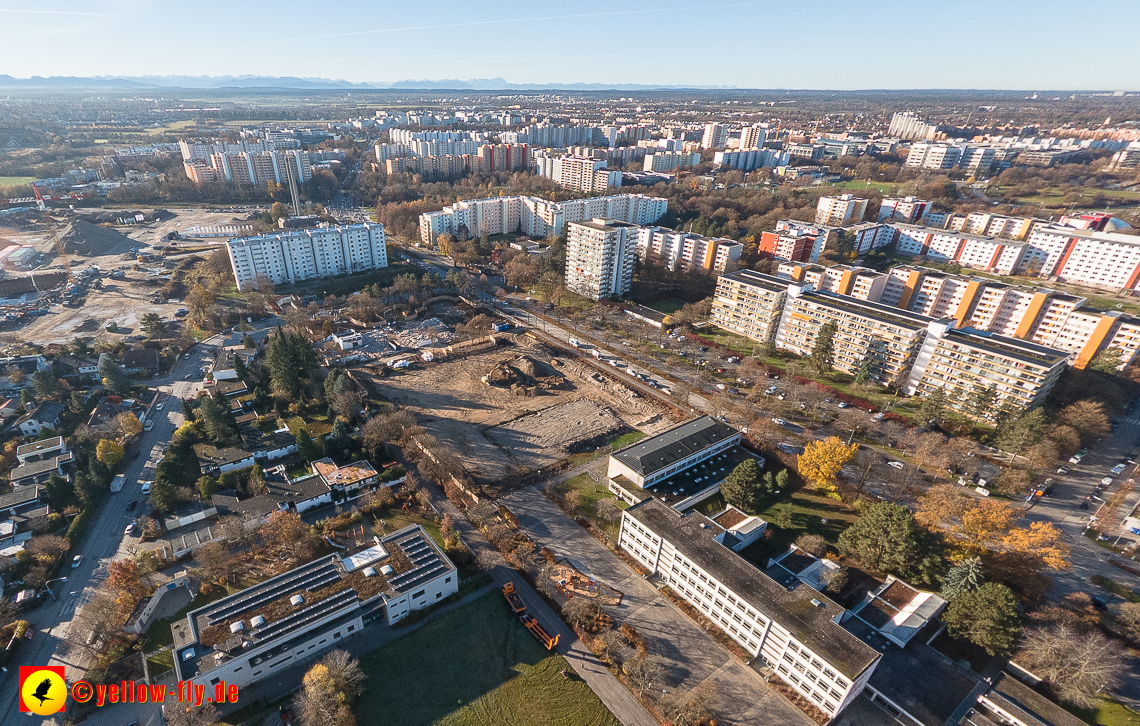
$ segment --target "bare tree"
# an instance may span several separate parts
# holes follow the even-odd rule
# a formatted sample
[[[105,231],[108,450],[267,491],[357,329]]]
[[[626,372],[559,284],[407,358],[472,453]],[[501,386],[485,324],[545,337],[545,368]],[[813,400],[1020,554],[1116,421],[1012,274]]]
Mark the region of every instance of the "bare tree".
[[[167,726],[213,726],[218,723],[220,716],[216,707],[212,704],[204,704],[200,707],[176,702],[171,707],[167,707],[163,713]]]
[[[715,684],[710,680],[706,680],[687,693],[675,695],[666,706],[666,712],[672,722],[673,726],[696,726],[707,721],[709,714],[709,706],[716,692]]]
[[[596,509],[598,517],[604,521],[611,524],[619,521],[622,515],[622,511],[617,504],[617,498],[607,498],[600,500],[597,504]]]
[[[643,696],[651,690],[656,683],[659,687],[666,676],[665,668],[657,658],[649,655],[640,655],[625,662],[622,668],[638,696]]]
[[[1066,625],[1060,625],[1049,629],[1034,629],[1026,633],[1024,646],[1018,659],[1020,663],[1047,681],[1060,699],[1079,707],[1090,708],[1096,704],[1096,694],[1102,690],[1110,690],[1118,684],[1126,666],[1126,657],[1120,645],[1095,631],[1080,632]]]

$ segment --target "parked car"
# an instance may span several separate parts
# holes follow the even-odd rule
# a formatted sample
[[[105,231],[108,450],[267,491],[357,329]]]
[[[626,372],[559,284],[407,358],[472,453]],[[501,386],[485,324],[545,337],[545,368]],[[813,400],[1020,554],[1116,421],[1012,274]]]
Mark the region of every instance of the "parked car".
[[[888,465],[894,468],[898,469],[902,469],[905,467],[905,463],[897,460],[887,462]]]
[[[133,511],[137,508],[138,504],[138,499],[129,502],[126,508],[127,512]]]
[[[1100,480],[1100,484],[1106,487],[1112,484],[1114,478],[1110,476],[1106,476]]]
[[[137,523],[131,521],[126,527],[124,533],[127,536],[135,536],[138,527]]]
[[[151,481],[144,481],[142,485],[142,489],[141,490],[143,495],[149,495],[153,482]]]
[[[785,419],[773,417],[775,418],[770,419],[775,423],[780,426],[786,426],[788,423]]]
[[[849,404],[841,401],[837,405],[838,408],[843,409],[849,407]]]
[[[1117,465],[1112,468],[1110,473],[1115,476],[1121,474],[1124,470],[1127,465],[1122,463]]]
[[[80,554],[73,557],[71,564],[72,569],[77,568],[82,564],[83,560],[83,556],[84,555]]]
[[[1071,470],[1070,466],[1064,465],[1057,469],[1057,474],[1062,474],[1060,475],[1068,474]]]

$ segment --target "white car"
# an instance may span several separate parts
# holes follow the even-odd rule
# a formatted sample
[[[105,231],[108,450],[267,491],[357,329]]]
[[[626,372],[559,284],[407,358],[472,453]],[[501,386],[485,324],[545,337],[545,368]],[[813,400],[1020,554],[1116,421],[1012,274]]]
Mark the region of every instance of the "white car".
[[[81,554],[73,557],[71,564],[72,569],[77,568],[82,564],[83,560],[83,555]]]
[[[1084,458],[1079,455],[1073,455],[1068,461],[1068,463],[1073,464],[1079,464],[1082,458]]]
[[[893,461],[889,461],[888,464],[890,466],[897,469],[903,469],[905,466],[904,462],[895,460]]]
[[[780,426],[786,426],[788,422],[780,418],[773,418],[770,420]]]
[[[1113,482],[1113,477],[1107,476],[1100,480],[1100,484],[1103,486],[1110,486]]]
[[[152,481],[144,481],[142,485],[142,494],[147,495],[151,492],[151,488],[153,483]]]
[[[837,405],[838,408],[843,409],[848,408],[849,404],[845,402],[839,402]]]
[[[163,410],[163,405],[164,404],[160,403],[156,405],[156,410],[160,411]]]
[[[1112,468],[1110,473],[1115,476],[1121,474],[1127,466],[1124,464],[1118,464]]]

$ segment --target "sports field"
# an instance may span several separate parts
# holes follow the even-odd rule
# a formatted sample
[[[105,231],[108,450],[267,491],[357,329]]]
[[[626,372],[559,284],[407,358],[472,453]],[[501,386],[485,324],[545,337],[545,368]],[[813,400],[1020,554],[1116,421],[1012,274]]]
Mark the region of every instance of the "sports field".
[[[509,611],[500,593],[494,591],[360,659],[367,677],[364,693],[356,709],[359,725],[446,726],[620,726],[618,722],[583,681],[578,678],[562,657],[543,648]],[[567,679],[560,675],[563,669],[572,675]]]

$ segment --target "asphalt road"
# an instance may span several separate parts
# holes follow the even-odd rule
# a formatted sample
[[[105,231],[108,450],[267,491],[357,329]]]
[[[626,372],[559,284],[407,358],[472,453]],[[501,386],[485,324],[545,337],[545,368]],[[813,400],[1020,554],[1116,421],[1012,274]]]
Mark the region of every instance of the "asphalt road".
[[[143,432],[138,443],[140,455],[127,463],[123,470],[126,480],[122,491],[107,495],[79,545],[67,557],[81,552],[84,561],[75,569],[66,564],[59,575],[67,580],[48,583],[58,600],[49,597],[44,605],[28,613],[27,618],[37,631],[32,641],[22,646],[0,677],[0,724],[18,723],[21,715],[18,709],[18,665],[67,665],[67,682],[77,680],[84,666],[85,652],[68,653],[67,641],[75,612],[89,602],[95,590],[107,577],[107,568],[110,562],[131,555],[137,539],[125,535],[126,525],[149,512],[140,485],[144,479],[153,478],[153,467],[161,453],[156,447],[169,442],[175,429],[184,421],[179,398],[194,395],[201,387],[201,368],[211,362],[223,336],[215,336],[193,348],[187,357],[180,358],[170,374],[151,380],[150,387],[159,389],[159,397],[147,418],[155,423],[152,430]],[[123,719],[123,724],[138,717],[141,726],[159,722],[157,709],[152,708],[153,713]],[[139,505],[132,513],[126,510],[131,500],[139,500]],[[186,374],[193,374],[193,381],[185,381]],[[144,468],[149,462],[151,467],[144,477]],[[275,322],[262,322],[262,328]],[[159,402],[164,408],[157,410]]]

